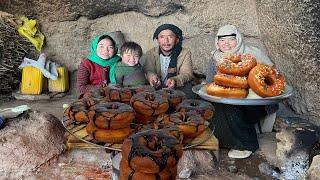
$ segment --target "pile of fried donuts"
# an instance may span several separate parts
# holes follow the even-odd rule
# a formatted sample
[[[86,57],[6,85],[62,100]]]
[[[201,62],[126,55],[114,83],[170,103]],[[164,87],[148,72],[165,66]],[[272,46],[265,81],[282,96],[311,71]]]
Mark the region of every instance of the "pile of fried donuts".
[[[169,103],[167,98],[164,97],[160,94],[156,92],[142,92],[133,96],[130,101],[131,105],[134,109],[136,113],[136,119],[138,123],[144,124],[148,124],[154,122],[154,121],[159,115],[163,114],[167,111],[169,107]]]
[[[65,110],[65,116],[79,123],[87,123],[86,130],[89,135],[98,142],[113,143],[121,143],[126,138],[132,134],[140,131],[152,129],[164,131],[175,137],[182,143],[185,138],[191,139],[196,137],[204,131],[208,125],[205,121],[209,120],[213,117],[214,109],[210,103],[201,100],[191,99],[185,99],[185,95],[182,91],[169,89],[165,89],[156,91],[150,86],[138,87],[121,87],[114,85],[107,87],[96,89],[82,95]],[[135,128],[138,123],[140,128]]]
[[[279,73],[276,69],[268,65],[261,64],[257,64],[257,61],[253,55],[249,54],[243,54],[241,55],[232,55],[228,57],[222,59],[217,65],[217,73],[214,77],[212,82],[207,86],[206,90],[209,95],[227,98],[232,98],[241,99],[246,98],[249,92],[249,88],[260,97],[272,97],[281,95],[285,89],[285,81],[284,76]]]
[[[89,119],[88,114],[90,108],[95,105],[99,103],[106,102],[119,102],[129,104],[130,102],[131,97],[135,94],[145,91],[151,91],[154,89],[150,86],[141,86],[134,88],[130,87],[122,88],[115,86],[112,85],[107,87],[95,89],[86,93],[80,95],[78,99],[74,102],[72,102],[68,108],[64,111],[64,115],[68,117],[73,120],[80,122],[84,122],[89,123]]]
[[[124,141],[122,145],[122,158],[120,162],[120,175],[119,179],[122,180],[133,179],[131,180],[152,179],[156,180],[158,179],[163,180],[172,179],[176,179],[177,171],[177,166],[178,162],[182,155],[182,144],[174,137],[165,132],[160,130],[151,129],[145,131],[139,132],[131,136]]]
[[[64,115],[70,119],[80,123],[87,123],[86,130],[88,134],[92,136],[92,138],[98,142],[113,143],[120,143],[132,133],[130,126],[136,115],[134,109],[130,105],[130,101],[133,96],[138,93],[145,91],[154,91],[152,87],[150,86],[127,87],[123,88],[116,86],[107,86],[109,87],[99,88],[91,91],[81,95],[79,97],[75,102],[71,103],[69,107],[65,110]]]
[[[89,108],[88,116],[89,118],[89,122],[86,127],[87,132],[96,140],[100,142],[115,143],[122,142],[125,138],[129,136],[131,132],[130,124],[133,120],[135,116],[133,108],[127,104],[118,102],[105,102],[103,103],[99,103]]]
[[[182,155],[182,147],[183,143],[188,143],[205,131],[210,121],[214,115],[214,108],[212,104],[202,100],[192,99],[185,99],[186,95],[182,91],[166,89],[156,91],[151,87],[126,88],[114,86],[110,86],[91,91],[82,95],[65,110],[65,116],[78,124],[86,123],[86,130],[89,136],[91,136],[94,142],[100,143],[122,143],[122,159],[120,165],[120,179],[175,179],[177,172],[177,164],[179,159]]]
[[[130,179],[134,180],[137,179],[162,179],[175,179],[177,172],[177,164],[182,154],[182,143],[187,143],[204,132],[208,125],[208,121],[214,116],[214,108],[212,104],[202,100],[178,98],[179,99],[184,99],[174,107],[176,111],[169,114],[162,114],[160,113],[155,121],[144,126],[140,131],[125,139],[122,145],[122,159],[120,163],[120,180]],[[153,114],[158,111],[148,107],[148,114]],[[140,99],[136,101],[134,97],[130,101],[136,102],[140,102]],[[142,96],[149,98],[147,93],[143,93]],[[175,94],[173,91],[169,94]],[[165,94],[163,98],[168,97]],[[158,103],[161,104],[162,101]],[[141,112],[142,107],[140,107]]]

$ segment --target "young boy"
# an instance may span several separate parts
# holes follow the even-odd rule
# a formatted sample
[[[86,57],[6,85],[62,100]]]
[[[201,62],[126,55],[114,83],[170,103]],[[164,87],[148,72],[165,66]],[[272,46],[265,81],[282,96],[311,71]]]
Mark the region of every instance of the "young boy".
[[[142,54],[142,50],[141,46],[134,42],[125,42],[120,49],[120,53],[122,57],[122,61],[117,63],[116,72],[116,83],[121,85],[124,86],[135,86],[144,85],[148,84],[148,83],[145,77],[142,67],[139,62],[140,57],[141,58]]]

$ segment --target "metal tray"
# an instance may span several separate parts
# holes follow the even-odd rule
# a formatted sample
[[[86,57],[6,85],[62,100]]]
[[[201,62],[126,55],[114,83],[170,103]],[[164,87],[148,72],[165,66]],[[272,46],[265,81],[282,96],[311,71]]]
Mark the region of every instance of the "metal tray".
[[[192,91],[200,96],[201,98],[211,102],[227,104],[236,105],[266,105],[275,104],[280,102],[290,97],[293,93],[293,87],[289,85],[286,85],[285,92],[279,96],[263,98],[261,97],[248,97],[244,99],[240,99],[226,98],[208,95],[206,91],[207,84],[200,84],[192,87]]]

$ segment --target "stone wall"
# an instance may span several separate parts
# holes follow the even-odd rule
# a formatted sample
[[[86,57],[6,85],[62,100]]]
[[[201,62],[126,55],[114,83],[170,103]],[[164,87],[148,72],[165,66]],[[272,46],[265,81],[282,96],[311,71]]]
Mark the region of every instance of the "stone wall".
[[[66,65],[72,70],[77,69],[81,59],[88,53],[88,49],[91,38],[98,34],[120,30],[124,33],[126,40],[130,40],[138,42],[145,51],[156,45],[152,40],[152,36],[155,28],[163,23],[172,23],[178,25],[184,32],[185,41],[184,45],[192,50],[194,66],[194,71],[200,74],[204,74],[206,70],[205,66],[210,56],[210,52],[213,51],[214,34],[220,26],[228,23],[236,25],[244,32],[246,36],[258,38],[259,34],[257,23],[257,17],[255,9],[255,4],[253,0],[244,0],[240,3],[229,0],[224,2],[214,1],[201,1],[200,4],[197,0],[181,2],[179,8],[173,14],[157,17],[151,16],[149,12],[138,12],[132,11],[114,14],[90,20],[88,16],[84,16],[75,21],[56,21],[52,22],[46,21],[42,21],[42,30],[46,35],[46,46],[45,50],[51,58]],[[166,14],[172,11],[169,6],[161,5],[158,9],[157,13],[153,12],[152,14]],[[257,39],[258,47],[261,43]],[[244,4],[248,5],[245,8]]]
[[[257,1],[257,9],[260,32],[263,40],[270,54],[276,65],[276,67],[286,75],[287,82],[294,87],[294,95],[287,102],[294,111],[302,115],[306,118],[312,120],[319,125],[320,123],[320,94],[319,92],[320,86],[320,14],[319,10],[320,6],[320,1],[279,1],[267,0],[265,1]]]
[[[174,12],[183,8],[182,2],[179,0],[141,0],[137,1],[127,0],[88,0],[84,1],[74,0],[57,0],[53,1],[45,0],[12,0],[8,1],[4,1],[0,2],[0,10],[9,11],[13,14],[24,15],[47,21],[73,21],[77,19],[82,16],[86,17],[89,19],[94,19],[108,15],[118,13],[129,11],[135,11],[140,12],[148,16],[158,17],[159,16],[170,14]]]
[[[13,0],[9,2],[0,2],[0,10],[7,11],[13,14],[22,14],[39,19],[42,31],[46,37],[46,46],[43,50],[48,53],[49,57],[53,60],[67,66],[73,72],[78,66],[81,60],[88,52],[90,40],[93,36],[106,32],[121,30],[124,34],[126,39],[135,41],[139,43],[145,52],[156,44],[152,41],[152,35],[156,27],[163,23],[172,23],[177,25],[183,30],[185,39],[184,45],[192,50],[195,73],[204,74],[206,70],[206,64],[210,57],[210,52],[214,50],[214,36],[218,28],[222,25],[229,24],[233,24],[240,28],[244,35],[253,39],[254,43],[263,48],[263,46],[259,39],[259,33],[256,10],[256,5],[254,0],[244,0],[236,1],[228,0],[224,1],[212,0],[203,0],[199,1],[193,0],[176,0],[172,1],[166,0],[118,1],[99,1],[95,0],[87,1],[58,0],[53,3],[47,3],[50,1],[44,0],[37,1],[35,0],[23,1]]]

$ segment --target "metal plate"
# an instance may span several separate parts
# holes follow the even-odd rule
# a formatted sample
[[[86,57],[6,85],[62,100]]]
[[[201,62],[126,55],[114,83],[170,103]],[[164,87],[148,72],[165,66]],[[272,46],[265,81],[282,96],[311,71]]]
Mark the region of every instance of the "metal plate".
[[[122,154],[120,153],[118,153],[112,157],[112,179],[114,180],[118,180],[120,175],[120,162],[122,158]]]
[[[288,85],[286,85],[285,92],[279,96],[263,98],[261,97],[255,97],[257,96],[252,97],[248,96],[247,98],[243,99],[238,99],[226,98],[208,95],[206,91],[207,85],[208,84],[200,84],[193,87],[192,90],[194,93],[198,94],[201,98],[211,102],[227,104],[236,105],[266,105],[275,104],[280,102],[288,98],[293,94],[293,90],[292,86]]]

